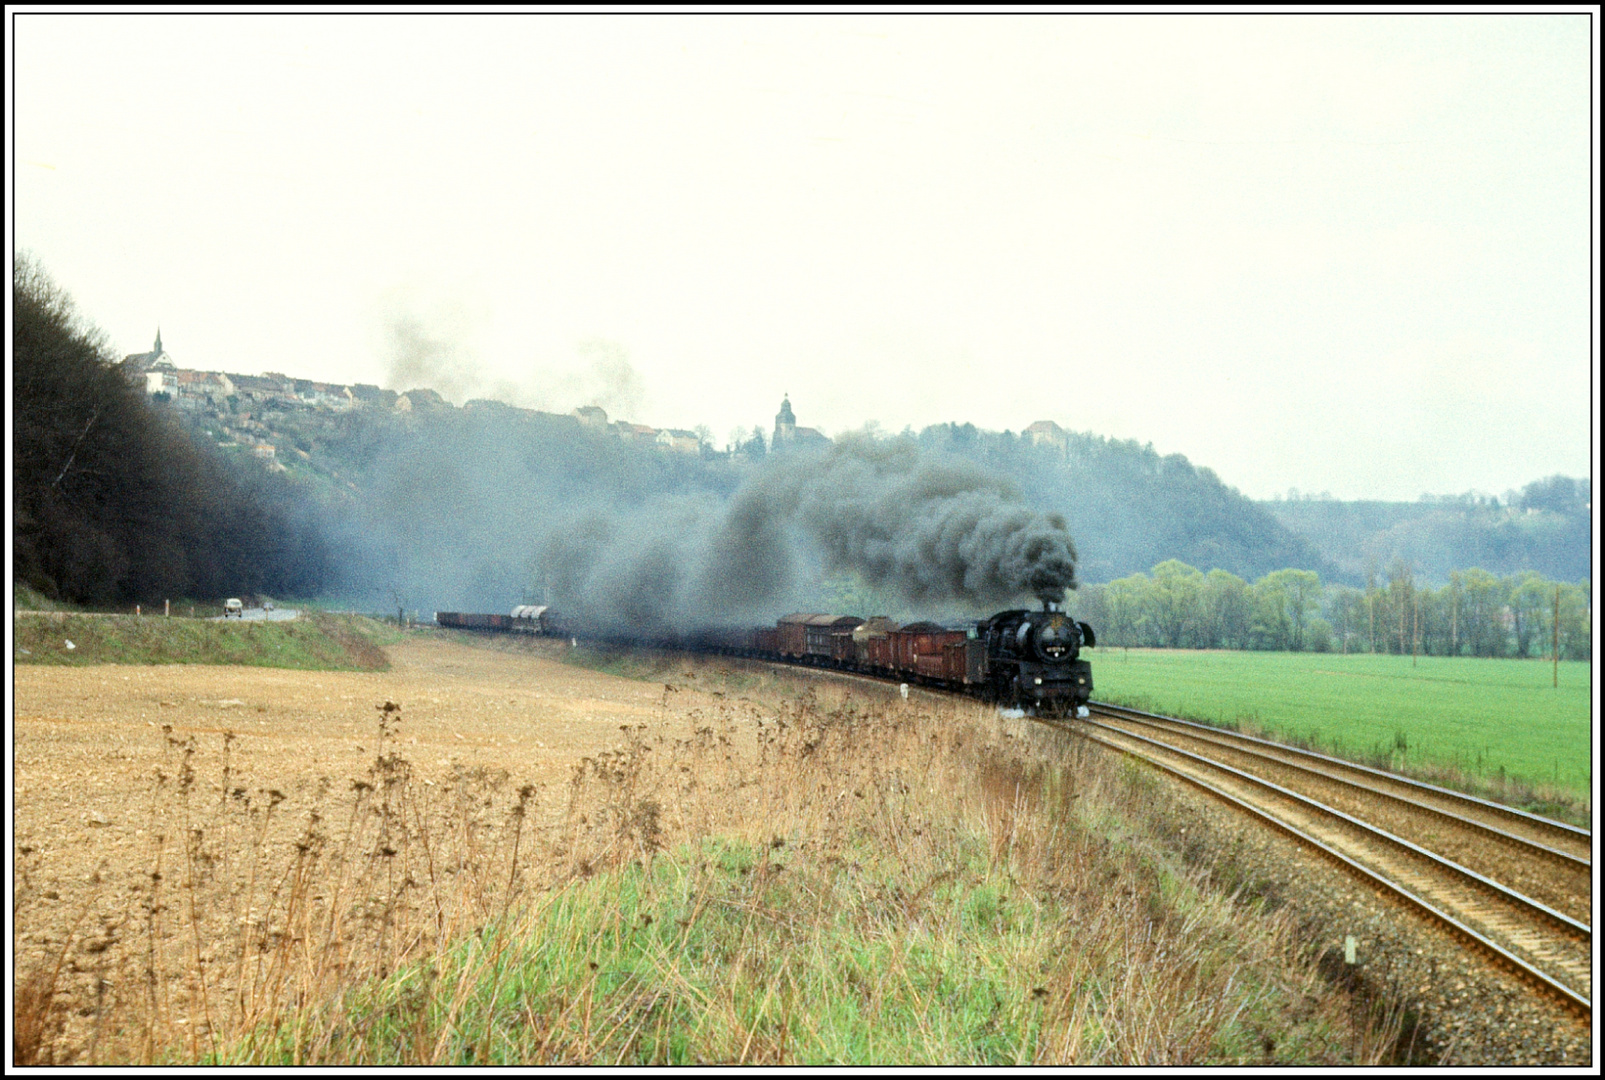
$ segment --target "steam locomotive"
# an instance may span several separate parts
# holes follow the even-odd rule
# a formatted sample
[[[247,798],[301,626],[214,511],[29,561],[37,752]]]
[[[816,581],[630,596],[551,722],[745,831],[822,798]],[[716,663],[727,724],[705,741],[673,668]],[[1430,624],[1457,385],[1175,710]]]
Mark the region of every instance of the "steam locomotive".
[[[1087,623],[1074,621],[1048,600],[1041,611],[1017,609],[1000,612],[970,628],[951,629],[932,622],[896,623],[889,619],[815,613],[791,613],[767,627],[710,629],[683,634],[626,635],[589,631],[546,607],[523,604],[508,615],[435,612],[436,624],[445,627],[578,638],[622,646],[699,651],[849,671],[969,694],[999,704],[1049,716],[1084,715],[1093,687],[1091,664],[1079,656],[1082,649],[1095,646],[1095,633]]]

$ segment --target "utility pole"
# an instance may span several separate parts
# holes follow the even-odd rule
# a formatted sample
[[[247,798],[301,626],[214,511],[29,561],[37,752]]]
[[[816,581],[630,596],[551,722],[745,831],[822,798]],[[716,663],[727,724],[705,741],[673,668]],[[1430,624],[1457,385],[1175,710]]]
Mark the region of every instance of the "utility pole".
[[[1558,624],[1560,589],[1558,581],[1555,587],[1552,626],[1552,650],[1553,664],[1552,687],[1558,689]]]
[[[1420,603],[1418,592],[1412,595],[1413,600],[1412,623],[1412,639],[1413,645],[1412,666],[1417,667],[1420,641],[1419,612]]]

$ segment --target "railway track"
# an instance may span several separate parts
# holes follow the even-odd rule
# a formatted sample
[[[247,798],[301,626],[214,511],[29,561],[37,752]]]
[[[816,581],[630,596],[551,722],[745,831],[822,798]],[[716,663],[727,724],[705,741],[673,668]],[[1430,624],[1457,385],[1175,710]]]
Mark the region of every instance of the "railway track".
[[[1574,849],[1588,833],[1516,811],[1319,755],[1168,718],[1098,704],[1091,718],[1079,721],[1045,721],[1151,763],[1289,833],[1377,887],[1395,895],[1580,1013],[1591,1018],[1592,940],[1587,918],[1591,893],[1590,859]],[[1524,858],[1542,869],[1527,877],[1544,885],[1542,898],[1530,895],[1481,870],[1519,865]],[[1469,867],[1433,849],[1446,847],[1476,856]],[[1475,807],[1463,815],[1454,811],[1461,801]]]
[[[1111,706],[1100,706],[1098,722],[1129,732],[1145,733],[1161,741],[1188,748],[1299,792],[1421,846],[1578,920],[1590,919],[1592,906],[1591,837],[1587,831],[1469,796],[1322,755],[1197,724]]]
[[[1189,735],[1195,739],[1269,762],[1279,762],[1348,783],[1368,796],[1410,806],[1423,814],[1436,814],[1444,821],[1479,834],[1482,838],[1510,843],[1525,856],[1581,868],[1586,882],[1591,865],[1592,840],[1591,831],[1521,810],[1351,762],[1214,727],[1094,701],[1093,709],[1107,718]]]

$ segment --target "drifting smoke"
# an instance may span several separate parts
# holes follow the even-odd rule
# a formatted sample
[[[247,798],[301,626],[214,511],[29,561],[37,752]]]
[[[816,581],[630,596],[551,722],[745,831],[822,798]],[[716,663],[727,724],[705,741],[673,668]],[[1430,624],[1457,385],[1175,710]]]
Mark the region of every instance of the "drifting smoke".
[[[822,454],[776,454],[726,501],[707,494],[658,498],[634,513],[590,509],[564,520],[550,535],[540,560],[555,603],[599,626],[684,628],[772,615],[774,606],[788,598],[804,566],[856,573],[863,581],[920,605],[934,602],[1005,603],[1027,595],[1057,601],[1075,584],[1075,551],[1062,516],[1032,510],[1010,481],[970,461],[924,454],[912,441],[847,437]]]
[[[617,416],[628,417],[638,414],[644,399],[644,383],[629,360],[626,350],[618,343],[601,339],[592,339],[579,344],[578,351],[587,366],[582,372],[564,377],[558,381],[551,396],[563,401],[571,401],[576,405],[596,405]]]
[[[483,394],[513,404],[567,410],[583,404],[596,404],[617,417],[635,417],[645,399],[645,385],[621,343],[598,339],[578,343],[579,364],[567,363],[559,373],[539,366],[527,372],[522,386],[506,379],[487,380],[476,355],[465,344],[467,317],[454,310],[443,310],[428,321],[408,312],[393,316],[387,326],[390,337],[390,364],[385,385],[402,393],[415,387],[429,387],[456,404]]]
[[[404,392],[415,387],[431,387],[448,400],[459,402],[472,395],[481,385],[477,360],[460,342],[464,336],[463,323],[467,317],[456,310],[444,310],[428,321],[408,312],[397,312],[388,321],[389,350],[390,360],[386,382],[389,387]]]

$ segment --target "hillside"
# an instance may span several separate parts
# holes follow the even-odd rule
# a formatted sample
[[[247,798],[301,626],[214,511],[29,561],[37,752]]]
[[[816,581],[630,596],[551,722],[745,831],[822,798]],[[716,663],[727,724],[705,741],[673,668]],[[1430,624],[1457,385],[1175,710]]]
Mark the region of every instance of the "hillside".
[[[1177,559],[1203,569],[1224,569],[1250,580],[1287,567],[1316,570],[1325,580],[1339,576],[1336,567],[1306,539],[1294,532],[1259,505],[1227,485],[1209,468],[1195,466],[1183,455],[1160,456],[1151,445],[1055,429],[1040,443],[1022,434],[981,432],[972,425],[945,424],[925,429],[919,436],[923,445],[984,460],[1018,481],[1033,504],[1065,513],[1077,544],[1082,582],[1105,582],[1149,569],[1166,559]]]
[[[506,408],[441,406],[402,414],[389,409],[258,411],[261,438],[277,444],[276,462],[320,488],[327,502],[331,542],[344,568],[337,591],[389,605],[502,608],[539,583],[530,567],[555,517],[666,498],[723,498],[763,461],[750,446],[734,454],[679,452],[580,424],[573,418]],[[927,428],[916,437],[923,448],[983,462],[1014,480],[1031,505],[1065,514],[1080,555],[1080,580],[1111,581],[1171,557],[1253,578],[1290,565],[1335,574],[1319,552],[1260,506],[1177,454],[1162,458],[1147,446],[1085,434],[1067,435],[1065,447],[1039,445],[1020,436],[946,424]]]
[[[126,606],[139,602],[270,592],[276,595],[310,595],[322,588],[325,567],[315,525],[302,518],[304,491],[290,479],[232,459],[158,408],[109,353],[103,335],[76,310],[70,298],[26,255],[18,257],[13,274],[12,375],[13,578],[53,600],[80,604]]]
[[[502,607],[541,586],[535,564],[555,517],[667,498],[723,498],[764,461],[761,438],[721,454],[693,437],[681,441],[590,409],[559,416],[479,400],[459,409],[427,389],[346,402],[280,390],[259,393],[236,375],[241,391],[229,396],[194,395],[158,405],[242,462],[251,456],[317,494],[328,552],[340,569],[328,575],[326,592],[377,607]],[[1587,576],[1589,539],[1588,481],[1540,481],[1506,502],[1466,498],[1404,503],[1315,501],[1255,502],[1182,455],[1161,456],[1151,446],[1036,422],[1017,435],[952,422],[930,426],[914,436],[923,448],[982,462],[1012,479],[1032,507],[1064,514],[1077,545],[1081,582],[1106,583],[1174,558],[1203,569],[1223,569],[1250,580],[1287,567],[1318,571],[1324,581],[1361,585],[1370,566],[1381,572],[1401,557],[1428,581],[1442,581],[1451,569],[1479,566],[1499,574],[1527,568],[1566,581]]]
[[[1344,578],[1363,582],[1369,568],[1381,574],[1397,559],[1402,559],[1429,583],[1443,584],[1452,570],[1479,567],[1500,576],[1530,569],[1552,579],[1571,582],[1585,580],[1590,574],[1591,534],[1591,481],[1555,477],[1529,484],[1504,502],[1467,496],[1415,502],[1304,500],[1259,503],[1262,509],[1341,570]]]

